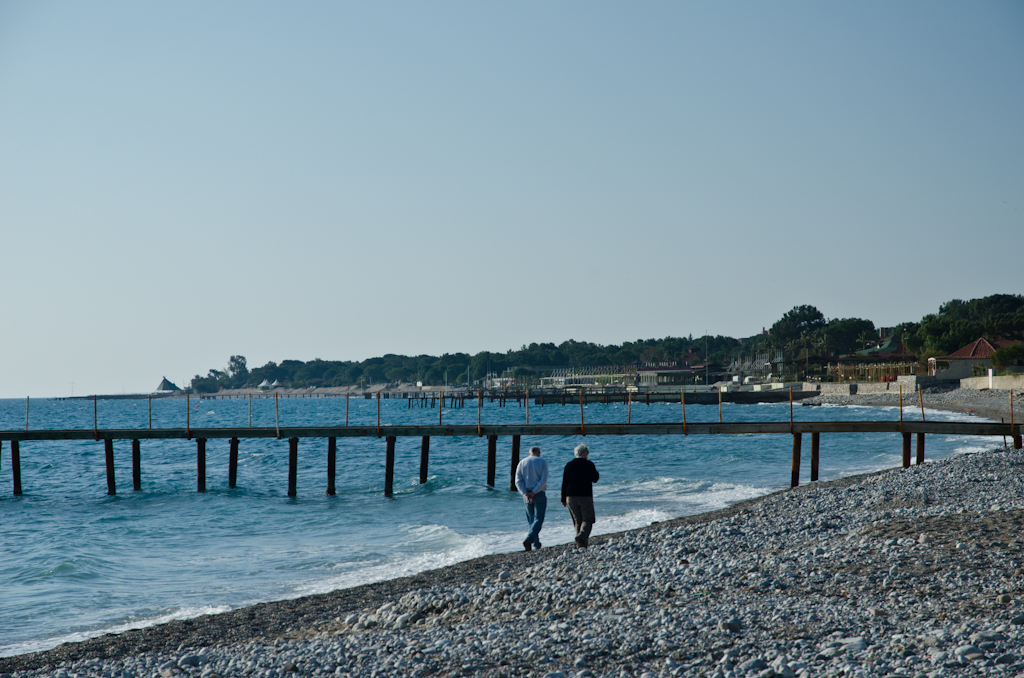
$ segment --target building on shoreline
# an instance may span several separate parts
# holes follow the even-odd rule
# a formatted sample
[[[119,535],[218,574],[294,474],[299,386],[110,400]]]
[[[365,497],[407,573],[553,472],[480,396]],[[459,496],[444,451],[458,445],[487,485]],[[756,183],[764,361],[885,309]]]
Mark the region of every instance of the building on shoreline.
[[[994,341],[990,341],[984,338],[980,338],[946,356],[932,357],[928,359],[929,374],[944,379],[959,379],[977,376],[976,370],[984,371],[992,367],[991,356],[998,349],[1005,348],[1022,343],[1016,340],[1002,338]]]

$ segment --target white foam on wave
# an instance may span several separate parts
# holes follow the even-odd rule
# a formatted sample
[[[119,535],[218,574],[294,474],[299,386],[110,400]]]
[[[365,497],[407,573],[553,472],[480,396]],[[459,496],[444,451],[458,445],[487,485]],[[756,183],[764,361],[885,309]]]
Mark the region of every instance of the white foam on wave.
[[[297,583],[293,591],[294,597],[327,592],[412,575],[488,555],[519,550],[528,530],[524,519],[521,525],[514,521],[514,528],[475,534],[461,534],[446,526],[438,524],[401,526],[406,535],[399,554],[374,563],[337,563],[343,571],[317,580]],[[723,508],[734,503],[769,493],[771,489],[724,483],[710,483],[677,478],[655,477],[614,488],[600,488],[595,499],[598,516],[592,533],[597,535],[630,530],[682,516]],[[540,540],[549,546],[573,542],[575,534],[567,511],[552,492]],[[646,505],[615,515],[603,515],[601,511],[602,495],[615,497],[614,502],[641,503]]]
[[[74,632],[64,635],[47,638],[30,640],[0,647],[0,657],[16,655],[47,650],[69,642],[78,642],[107,634],[116,634],[130,630],[144,628],[165,623],[176,620],[189,619],[204,615],[216,614],[230,610],[230,606],[204,606],[182,608],[176,611],[143,619],[136,619],[131,621]]]

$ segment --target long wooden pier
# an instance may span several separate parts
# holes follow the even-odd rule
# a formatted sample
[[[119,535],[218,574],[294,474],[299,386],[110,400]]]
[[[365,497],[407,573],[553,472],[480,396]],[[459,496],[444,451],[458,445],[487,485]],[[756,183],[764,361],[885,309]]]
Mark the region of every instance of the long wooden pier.
[[[762,422],[586,423],[582,420],[577,424],[490,424],[450,425],[285,427],[136,429],[0,430],[0,447],[5,440],[9,443],[14,495],[23,494],[19,446],[25,441],[90,440],[104,442],[108,494],[116,494],[113,446],[115,440],[131,440],[133,491],[141,491],[141,441],[157,439],[183,439],[196,441],[197,491],[204,492],[206,484],[206,444],[209,439],[229,439],[229,487],[236,487],[239,444],[242,439],[288,439],[289,450],[288,496],[296,496],[297,459],[300,439],[327,439],[327,463],[326,494],[335,495],[335,463],[338,438],[367,437],[383,438],[385,443],[385,496],[392,497],[396,438],[401,437],[421,438],[420,483],[427,482],[430,437],[487,437],[487,485],[495,486],[498,437],[512,437],[509,490],[514,490],[515,469],[519,461],[521,436],[725,435],[774,434],[791,435],[793,444],[791,487],[799,484],[803,434],[811,434],[811,482],[818,480],[820,439],[822,433],[865,433],[902,434],[903,468],[910,467],[912,460],[912,436],[916,435],[916,464],[924,463],[926,435],[1004,436],[1012,438],[1015,450],[1022,447],[1022,425],[1012,422],[840,421],[817,422],[803,421]]]

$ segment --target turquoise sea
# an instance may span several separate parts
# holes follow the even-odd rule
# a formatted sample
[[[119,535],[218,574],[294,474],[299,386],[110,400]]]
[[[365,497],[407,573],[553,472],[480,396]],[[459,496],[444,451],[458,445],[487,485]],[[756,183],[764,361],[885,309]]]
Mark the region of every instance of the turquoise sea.
[[[207,493],[195,493],[195,441],[142,441],[142,492],[132,492],[130,442],[114,443],[119,495],[107,497],[103,442],[28,442],[21,445],[23,496],[13,497],[9,442],[0,455],[0,657],[49,648],[60,643],[151,624],[396,577],[487,554],[520,549],[526,530],[522,500],[508,489],[510,438],[499,438],[497,488],[486,487],[486,438],[432,438],[429,483],[418,484],[419,438],[397,439],[394,498],[383,498],[385,440],[338,438],[337,496],[325,496],[326,440],[300,441],[297,498],[286,497],[288,440],[241,440],[237,489],[227,488],[228,441],[211,439],[207,446]],[[783,435],[586,437],[602,479],[595,488],[598,534],[718,508],[789,486],[791,438]],[[898,466],[902,451],[898,434],[832,434],[821,436],[821,480]],[[556,500],[563,466],[582,437],[523,437],[522,446],[539,445],[551,468],[549,513],[541,537],[546,546],[571,541],[571,520]],[[93,401],[32,400],[30,428],[93,428]],[[280,400],[281,425],[344,425],[345,398]],[[248,400],[191,400],[192,427],[246,426],[248,422]],[[147,400],[99,401],[99,428],[147,427]],[[899,408],[796,407],[798,420],[855,420],[898,419]],[[928,459],[1002,446],[1002,439],[929,436]],[[788,421],[789,405],[723,405],[725,421]],[[436,424],[437,409],[407,409],[405,400],[383,400],[382,424]],[[153,427],[184,427],[186,407],[184,398],[153,401]],[[531,424],[578,422],[579,405],[530,407]],[[680,421],[679,404],[633,404],[633,422]],[[25,400],[0,400],[0,430],[25,428]],[[486,402],[482,411],[485,423],[524,422],[525,408]],[[625,404],[587,404],[587,422],[625,422]],[[350,424],[376,423],[376,401],[356,399],[350,401]],[[274,425],[274,400],[253,401],[253,425]],[[445,409],[445,423],[476,424],[475,401],[463,409]],[[718,406],[686,406],[690,422],[718,420]],[[929,420],[963,419],[963,415],[928,410]],[[808,481],[807,450],[801,482]],[[906,417],[919,417],[919,410],[907,407]]]

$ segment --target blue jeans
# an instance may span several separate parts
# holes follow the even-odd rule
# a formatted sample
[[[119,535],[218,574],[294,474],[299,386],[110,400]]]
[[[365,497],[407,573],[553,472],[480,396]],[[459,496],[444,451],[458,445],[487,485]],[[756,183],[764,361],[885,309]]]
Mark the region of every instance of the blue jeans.
[[[545,516],[547,501],[545,492],[540,492],[534,496],[532,502],[526,504],[526,511],[527,519],[530,529],[525,541],[529,542],[539,547],[540,545],[539,534],[541,530]]]

